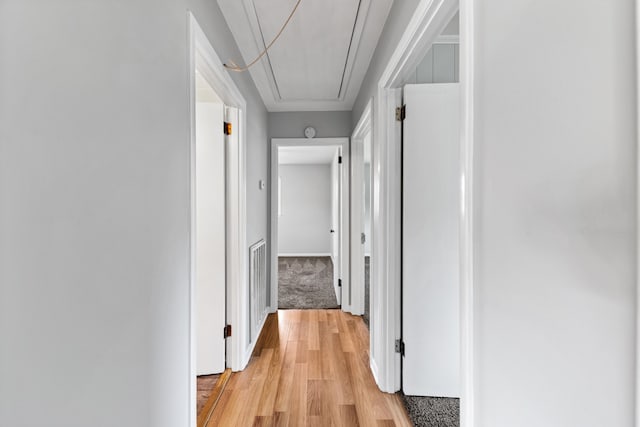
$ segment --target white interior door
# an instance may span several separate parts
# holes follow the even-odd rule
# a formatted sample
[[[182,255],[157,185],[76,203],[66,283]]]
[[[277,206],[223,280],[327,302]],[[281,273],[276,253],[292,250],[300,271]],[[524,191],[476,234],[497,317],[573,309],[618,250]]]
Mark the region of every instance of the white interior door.
[[[365,279],[364,275],[365,271],[364,261],[365,257],[364,252],[365,245],[362,242],[362,234],[365,229],[365,209],[364,205],[365,199],[365,177],[364,168],[365,164],[364,155],[364,140],[360,138],[353,138],[351,148],[351,182],[353,190],[350,200],[350,206],[351,214],[350,218],[351,234],[350,238],[351,276],[351,301],[346,301],[352,308],[351,313],[364,314]]]
[[[350,209],[349,203],[350,197],[349,184],[349,168],[350,162],[349,149],[348,145],[344,145],[339,148],[339,154],[342,162],[338,165],[339,221],[338,245],[339,247],[339,268],[338,275],[341,286],[338,301],[342,309],[353,312],[351,291],[352,291],[349,279],[350,270],[349,249],[350,243],[349,239],[350,231],[349,227]]]
[[[342,164],[340,160],[337,166],[338,171],[336,184],[337,186],[337,226],[335,239],[337,243],[337,261],[334,267],[336,271],[337,283],[339,288],[341,287],[342,267],[342,249],[341,245],[342,237],[342,219],[343,215],[342,208],[343,210],[342,201]],[[342,292],[336,292],[338,305],[342,305],[344,296]],[[341,160],[341,149],[338,147],[338,156]]]
[[[365,135],[363,142],[363,169],[362,202],[364,207],[361,211],[363,225],[360,242],[362,246],[361,260],[362,264],[360,266],[364,283],[362,289],[363,312],[368,322],[370,322],[371,308],[370,300],[371,290],[371,261],[372,239],[372,171],[371,167],[372,141],[372,134],[370,132]]]
[[[336,147],[334,157],[331,166],[331,196],[332,204],[331,208],[332,212],[331,217],[331,248],[333,264],[333,271],[334,289],[338,304],[341,304],[341,293],[339,287],[341,253],[340,242],[341,235],[340,220],[340,201],[341,197],[340,192],[340,179],[341,171],[339,162],[340,152],[340,148]]]
[[[459,362],[460,358],[459,303],[459,231],[460,187],[459,164],[459,122],[460,108],[458,84],[422,84],[405,86],[406,119],[403,124],[403,286],[403,338],[405,345],[405,355],[403,359],[403,390],[408,395],[459,397],[460,385]]]
[[[224,107],[221,103],[211,102],[196,102],[195,200],[196,208],[195,228],[196,319],[196,366],[197,376],[223,372],[225,368],[225,344],[223,334],[225,322],[226,280],[226,202],[225,139],[222,127],[224,116]]]

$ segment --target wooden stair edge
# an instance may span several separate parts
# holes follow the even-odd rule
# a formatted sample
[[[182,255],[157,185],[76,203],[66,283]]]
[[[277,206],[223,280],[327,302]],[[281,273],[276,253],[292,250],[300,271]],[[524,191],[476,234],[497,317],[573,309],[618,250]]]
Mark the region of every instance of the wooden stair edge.
[[[231,369],[227,368],[220,376],[217,380],[212,392],[202,410],[197,417],[197,427],[205,427],[209,420],[229,380],[231,375]]]

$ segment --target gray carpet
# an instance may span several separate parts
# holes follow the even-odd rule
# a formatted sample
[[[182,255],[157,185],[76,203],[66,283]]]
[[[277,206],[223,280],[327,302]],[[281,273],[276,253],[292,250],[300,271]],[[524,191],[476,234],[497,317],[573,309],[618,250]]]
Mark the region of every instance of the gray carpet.
[[[459,399],[451,398],[441,398],[414,396],[407,396],[401,393],[400,394],[412,422],[417,427],[460,427],[460,422]]]
[[[339,308],[334,290],[333,279],[333,265],[330,257],[278,257],[278,308],[283,309],[328,309]]]

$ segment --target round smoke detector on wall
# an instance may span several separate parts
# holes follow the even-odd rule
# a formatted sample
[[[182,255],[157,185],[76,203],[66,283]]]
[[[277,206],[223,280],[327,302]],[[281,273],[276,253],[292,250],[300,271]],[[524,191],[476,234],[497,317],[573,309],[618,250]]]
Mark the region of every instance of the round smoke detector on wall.
[[[316,134],[316,129],[310,126],[309,126],[304,129],[304,131],[305,137],[310,138],[314,138]]]

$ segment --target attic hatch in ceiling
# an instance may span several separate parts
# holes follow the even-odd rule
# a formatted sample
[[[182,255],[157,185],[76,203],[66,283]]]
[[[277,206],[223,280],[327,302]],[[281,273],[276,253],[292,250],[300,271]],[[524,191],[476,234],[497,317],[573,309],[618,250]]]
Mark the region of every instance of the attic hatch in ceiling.
[[[271,111],[319,110],[350,110],[360,88],[390,9],[392,0],[303,0],[281,36],[259,63],[249,70],[267,108]],[[246,63],[255,58],[274,38],[298,0],[217,0],[241,52],[242,60]]]

